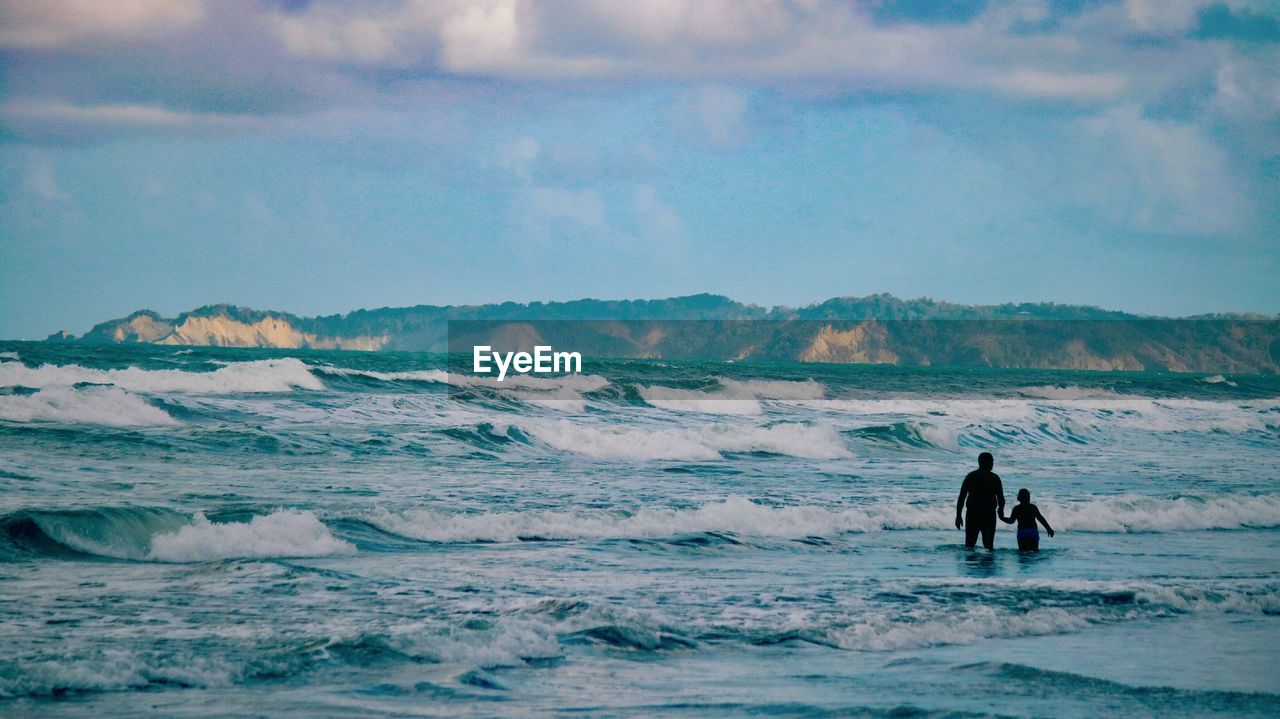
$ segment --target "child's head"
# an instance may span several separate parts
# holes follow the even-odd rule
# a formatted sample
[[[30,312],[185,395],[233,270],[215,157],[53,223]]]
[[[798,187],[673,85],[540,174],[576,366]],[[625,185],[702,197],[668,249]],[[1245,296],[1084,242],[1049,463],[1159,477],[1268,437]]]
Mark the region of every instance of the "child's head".
[[[1023,488],[1018,491],[1017,496],[1018,501],[1022,503],[1026,503],[1030,501],[1030,492],[1025,488]]]

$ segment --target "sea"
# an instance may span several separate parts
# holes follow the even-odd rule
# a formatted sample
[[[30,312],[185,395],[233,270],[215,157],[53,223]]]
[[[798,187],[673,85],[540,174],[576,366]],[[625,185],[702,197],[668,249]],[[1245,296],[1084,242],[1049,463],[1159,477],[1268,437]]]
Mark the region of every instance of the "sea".
[[[445,355],[0,342],[0,716],[584,717],[787,716],[927,717],[1278,716],[1280,698],[1280,377],[818,364],[586,359],[581,374],[487,379],[449,371]],[[1056,531],[1035,554],[1018,552],[1012,526],[1000,524],[994,551],[966,549],[953,521],[959,484],[983,450],[993,454],[1009,500],[1023,487]]]

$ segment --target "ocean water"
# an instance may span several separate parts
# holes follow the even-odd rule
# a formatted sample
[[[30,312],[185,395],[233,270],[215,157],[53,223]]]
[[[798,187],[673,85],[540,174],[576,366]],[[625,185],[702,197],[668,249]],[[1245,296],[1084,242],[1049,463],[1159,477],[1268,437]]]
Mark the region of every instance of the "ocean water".
[[[490,383],[445,373],[442,356],[0,343],[0,716],[564,716],[1136,716],[1277,716],[1280,700],[1280,379],[1271,377],[636,361],[588,362],[583,375]],[[965,550],[952,522],[958,485],[981,451],[993,452],[1009,498],[1025,486],[1058,532],[1037,554],[1019,554],[1010,527],[1001,524],[995,552]]]

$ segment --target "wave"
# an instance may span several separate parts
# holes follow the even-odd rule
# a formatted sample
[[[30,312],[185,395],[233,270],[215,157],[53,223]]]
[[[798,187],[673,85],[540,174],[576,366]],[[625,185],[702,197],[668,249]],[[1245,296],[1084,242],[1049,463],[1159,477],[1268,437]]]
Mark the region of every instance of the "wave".
[[[196,513],[191,523],[172,533],[159,534],[152,537],[148,559],[172,562],[204,561],[228,558],[311,557],[354,553],[354,545],[333,536],[328,528],[310,511],[278,510],[268,515],[255,516],[247,523],[212,523],[201,513]]]
[[[1126,399],[1131,397],[1107,389],[1084,387],[1073,385],[1043,385],[1037,386],[1022,387],[1017,392],[1023,396],[1042,399],[1057,400],[1112,399]]]
[[[914,448],[934,448],[959,451],[959,431],[926,422],[900,422],[887,425],[868,426],[848,431],[849,435],[872,441],[896,446]]]
[[[593,427],[563,420],[556,422],[521,422],[520,427],[530,437],[554,448],[599,459],[636,461],[657,460],[710,461],[723,459],[724,453],[767,453],[811,459],[837,459],[851,456],[838,433],[830,426],[795,423],[779,423],[767,426],[745,426],[714,424],[684,428],[638,429],[618,427]]]
[[[509,542],[525,540],[634,539],[666,539],[702,533],[789,539],[800,539],[889,530],[949,530],[955,517],[950,496],[926,503],[870,505],[852,507],[768,506],[738,495],[694,508],[647,507],[632,511],[583,510],[579,511],[542,510],[480,513],[454,513],[425,508],[394,512],[384,510],[361,518],[380,530],[405,538],[442,543]],[[1132,496],[1112,497],[1062,504],[1040,501],[1039,506],[1056,530],[1110,533],[1157,532],[1280,527],[1280,494],[1168,499]],[[1011,527],[1001,524],[1003,531],[1012,532]]]
[[[113,385],[118,388],[137,392],[211,394],[286,392],[296,389],[323,390],[325,386],[302,361],[294,358],[283,358],[230,363],[210,372],[197,372],[175,369],[148,370],[137,367],[118,369],[93,369],[74,364],[64,365],[42,365],[32,368],[13,362],[0,363],[0,386],[19,386],[36,388],[57,387],[70,387],[81,384]]]
[[[337,367],[330,365],[320,365],[310,368],[314,371],[329,375],[348,377],[356,377],[367,378],[385,382],[399,382],[404,381],[445,384],[449,382],[449,376],[446,371],[437,369],[384,372]]]
[[[573,374],[556,377],[544,377],[529,375],[510,375],[500,382],[495,378],[454,373],[448,375],[448,382],[453,385],[463,387],[481,387],[500,390],[525,390],[539,392],[569,391],[579,395],[600,390],[610,385],[609,380],[599,375]]]
[[[1071,400],[890,398],[879,400],[844,399],[823,401],[808,406],[845,421],[850,417],[903,418],[916,423],[927,416],[928,424],[973,444],[985,446],[1023,439],[1033,441],[1058,440],[1076,443],[1107,436],[1112,430],[1123,429],[1165,433],[1191,433],[1222,432],[1226,433],[1273,432],[1280,428],[1280,400],[1219,401],[1188,399],[1075,399]]]
[[[14,351],[5,351],[0,353],[0,362],[16,361],[20,361],[21,359],[20,355]]]
[[[669,410],[722,414],[759,415],[764,411],[759,400],[820,400],[825,396],[826,386],[811,379],[803,381],[768,380],[736,380],[725,378],[716,378],[716,384],[712,387],[693,390],[668,387],[658,385],[637,387],[638,394],[648,405]]]
[[[1231,387],[1237,387],[1237,383],[1228,379],[1220,374],[1200,378],[1198,381],[1209,384],[1225,384]]]
[[[732,415],[759,415],[763,413],[763,408],[759,401],[753,397],[718,396],[702,390],[691,390],[658,386],[646,386],[642,385],[636,388],[639,395],[649,406],[669,410]]]
[[[996,637],[1037,636],[1072,632],[1093,625],[1186,613],[1273,614],[1280,605],[1280,593],[1275,585],[1251,586],[1234,585],[1184,586],[1077,581],[1038,581],[986,582],[979,588],[944,579],[940,585],[921,584],[926,601],[908,606],[866,609],[850,613],[847,618],[825,617],[801,622],[790,631],[795,637],[845,649],[867,651],[891,651],[941,645],[967,644]],[[972,601],[974,591],[984,592],[981,603]]]
[[[29,394],[14,394],[0,395],[0,421],[23,423],[88,424],[122,427],[135,426],[159,426],[178,424],[176,420],[162,409],[149,403],[144,399],[115,387],[83,387],[78,389],[62,386],[54,386]]]
[[[35,659],[7,658],[15,670],[12,674],[0,671],[0,698],[13,697],[59,695],[69,692],[93,692],[139,690],[151,687],[163,688],[182,687],[221,687],[230,685],[242,678],[245,670],[221,658],[209,657],[201,650],[177,652],[141,651],[122,648],[97,648],[77,656],[43,657]]]
[[[266,515],[253,516],[248,522],[212,522],[200,512],[190,516],[173,510],[134,507],[81,510],[28,510],[0,517],[0,553],[13,556],[34,555],[85,555],[124,560],[170,562],[196,562],[235,558],[313,557],[352,553],[356,549],[353,545],[334,536],[326,525],[310,511],[278,510]]]
[[[1127,495],[1060,504],[1037,502],[1053,526],[1081,531],[1108,532],[1156,532],[1216,529],[1267,528],[1280,526],[1280,494],[1262,495],[1227,495],[1207,498],[1195,497],[1158,498],[1134,495]]]

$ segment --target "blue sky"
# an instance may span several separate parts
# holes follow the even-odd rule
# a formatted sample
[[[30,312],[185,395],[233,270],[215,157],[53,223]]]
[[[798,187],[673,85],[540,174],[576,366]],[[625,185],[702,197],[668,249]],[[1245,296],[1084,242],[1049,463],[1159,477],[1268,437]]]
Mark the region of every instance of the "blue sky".
[[[964,302],[1059,301],[1170,315],[1226,310],[1280,313],[1280,4],[1173,0],[995,2],[695,0],[630,2],[157,0],[75,1],[0,0],[0,337],[38,338],[60,328],[79,334],[96,322],[146,307],[170,314],[217,301],[317,315],[380,306],[722,293],[749,303],[798,305],[835,296],[887,292]]]

